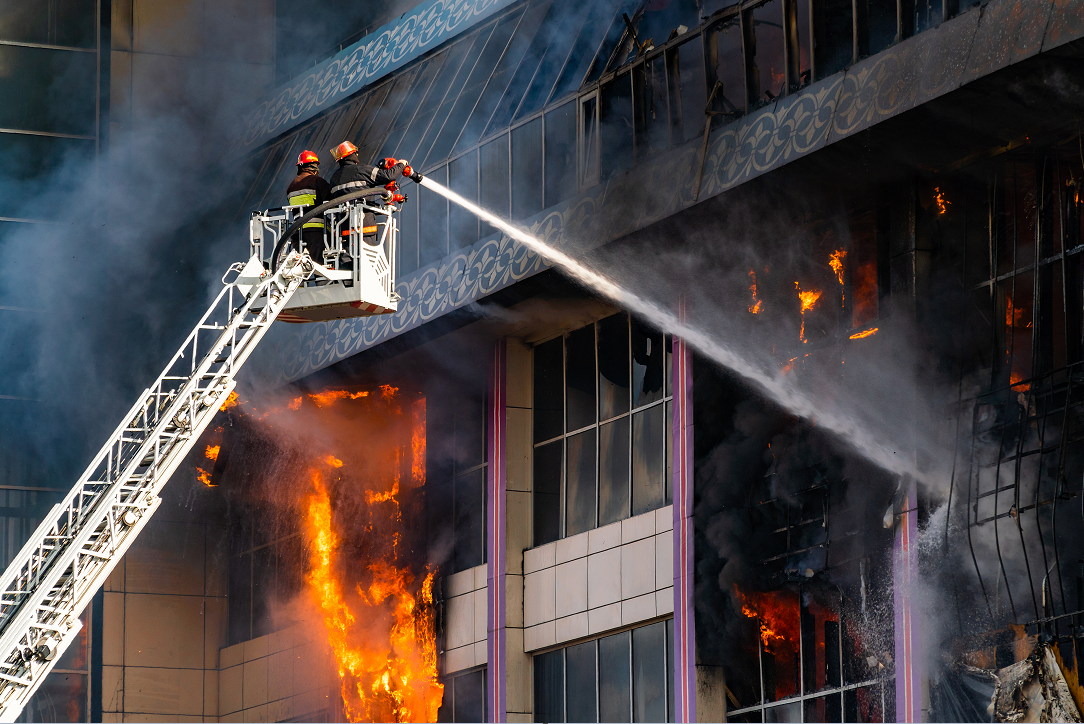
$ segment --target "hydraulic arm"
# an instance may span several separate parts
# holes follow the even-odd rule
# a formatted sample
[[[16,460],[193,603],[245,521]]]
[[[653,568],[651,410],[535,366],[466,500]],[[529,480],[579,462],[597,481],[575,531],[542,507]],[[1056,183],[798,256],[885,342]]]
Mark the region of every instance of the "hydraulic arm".
[[[54,506],[0,578],[0,721],[13,722],[81,628],[79,616],[161,503],[159,493],[234,388],[236,374],[315,265],[307,255],[291,251],[273,271],[266,271],[258,253],[246,265],[234,264],[223,279],[225,286],[154,385],[145,390],[63,501]]]

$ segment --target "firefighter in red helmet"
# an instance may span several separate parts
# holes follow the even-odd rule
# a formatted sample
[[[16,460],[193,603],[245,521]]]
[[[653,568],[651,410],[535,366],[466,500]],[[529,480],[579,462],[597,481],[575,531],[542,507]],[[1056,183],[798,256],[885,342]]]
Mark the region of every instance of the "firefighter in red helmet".
[[[287,189],[288,205],[316,206],[329,200],[331,195],[331,185],[319,175],[319,158],[313,151],[305,150],[299,156],[296,163],[297,175]],[[322,217],[317,217],[306,222],[301,229],[301,238],[304,248],[308,250],[311,258],[318,264],[325,264],[324,253],[325,246],[324,221]]]
[[[358,150],[350,141],[346,141],[330,151],[340,166],[333,175],[330,182],[332,199],[355,191],[382,186],[392,191],[398,190],[397,182],[403,175],[419,183],[423,177],[411,169],[408,161],[389,158],[381,161],[376,165],[360,165],[358,157]]]

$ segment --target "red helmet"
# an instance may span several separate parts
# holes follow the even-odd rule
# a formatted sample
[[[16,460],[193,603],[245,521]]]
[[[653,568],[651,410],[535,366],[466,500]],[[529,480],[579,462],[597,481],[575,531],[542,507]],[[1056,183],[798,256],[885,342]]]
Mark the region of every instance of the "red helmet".
[[[304,150],[299,156],[296,165],[300,166],[314,163],[319,165],[319,158],[317,154],[309,150]]]
[[[338,161],[358,151],[357,147],[349,141],[345,141],[330,151],[337,162]]]

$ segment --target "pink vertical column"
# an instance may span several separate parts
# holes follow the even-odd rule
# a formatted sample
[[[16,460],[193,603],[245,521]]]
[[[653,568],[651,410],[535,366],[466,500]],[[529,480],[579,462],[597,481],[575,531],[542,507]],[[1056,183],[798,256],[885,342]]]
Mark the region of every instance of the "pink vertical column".
[[[893,579],[895,631],[896,717],[895,722],[922,722],[920,642],[917,627],[917,614],[915,610],[914,589],[918,575],[917,544],[917,499],[916,486],[914,480],[906,480],[903,484],[908,487],[904,509],[899,515],[895,534]]]
[[[506,722],[505,628],[506,514],[505,442],[506,422],[506,345],[503,339],[495,343],[489,379],[487,441],[488,455],[487,478],[487,672],[486,680],[487,696],[487,722]]]
[[[692,367],[691,353],[683,340],[673,338],[673,525],[674,547],[674,650],[675,714],[677,722],[696,722],[695,634],[693,608],[693,522]]]

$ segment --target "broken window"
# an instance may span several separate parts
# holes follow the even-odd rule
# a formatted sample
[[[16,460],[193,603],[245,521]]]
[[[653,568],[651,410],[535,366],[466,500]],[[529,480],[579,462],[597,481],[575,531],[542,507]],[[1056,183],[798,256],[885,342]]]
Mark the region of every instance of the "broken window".
[[[661,54],[634,66],[632,73],[634,90],[635,140],[637,160],[643,160],[668,148],[670,139],[670,129],[668,109],[667,87],[665,73],[665,59]]]
[[[749,102],[752,108],[769,102],[786,93],[786,72],[784,58],[783,0],[770,0],[753,8],[743,11],[743,18],[749,63],[747,71],[747,86],[749,90]]]
[[[810,0],[789,0],[784,6],[784,12],[788,60],[789,88],[792,92],[811,83],[812,42],[810,20]]]
[[[580,183],[580,188],[587,188],[598,183],[599,179],[599,140],[598,117],[598,98],[597,91],[579,98],[579,143],[580,151],[579,155]]]
[[[713,83],[718,82],[712,101],[712,110],[717,113],[736,115],[744,113],[747,107],[745,87],[745,65],[740,15],[735,14],[715,25],[707,34],[711,64],[715,77]]]
[[[672,131],[671,137],[675,143],[683,143],[704,133],[704,113],[707,102],[707,95],[704,88],[704,47],[699,36],[666,52],[667,72],[670,82],[670,120]]]
[[[812,12],[814,51],[814,81],[833,75],[853,63],[854,49],[853,0],[812,0]]]
[[[851,223],[851,246],[849,263],[850,273],[849,293],[851,313],[851,329],[861,329],[879,317],[878,235],[877,211],[870,211],[853,219]]]
[[[601,158],[601,177],[604,181],[632,167],[635,161],[632,89],[631,73],[624,73],[601,87],[599,93],[599,127]]]

